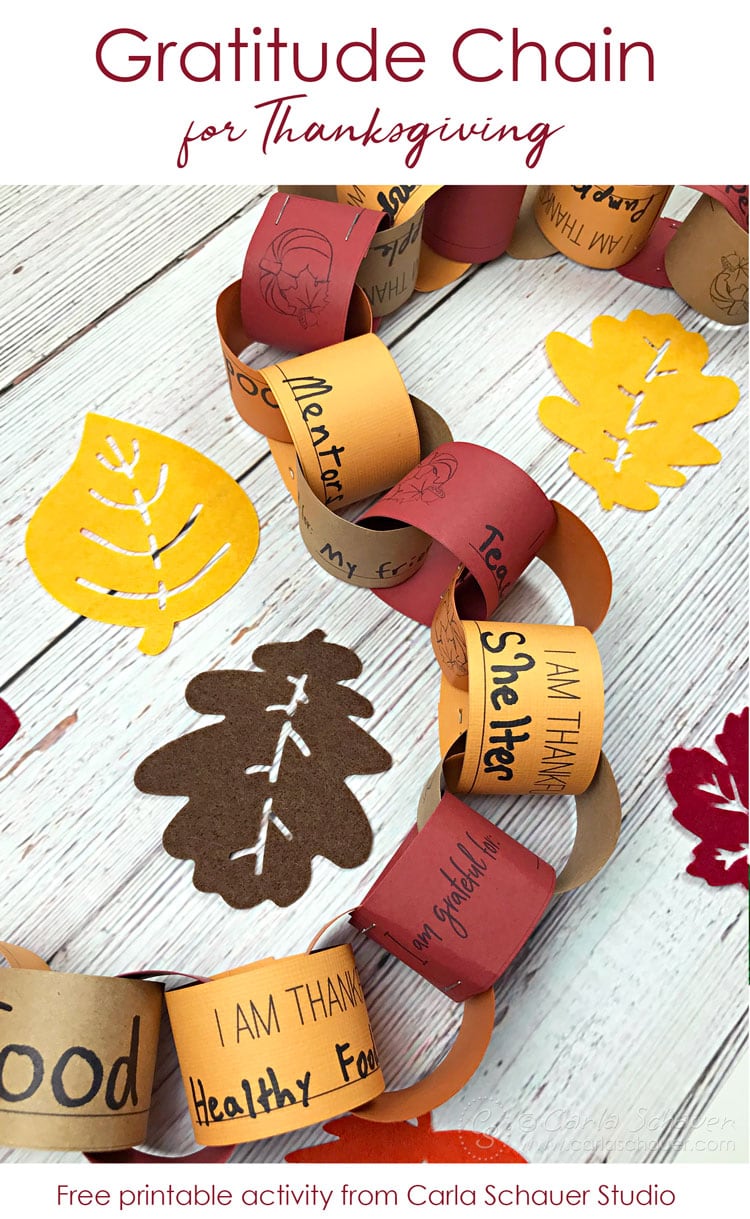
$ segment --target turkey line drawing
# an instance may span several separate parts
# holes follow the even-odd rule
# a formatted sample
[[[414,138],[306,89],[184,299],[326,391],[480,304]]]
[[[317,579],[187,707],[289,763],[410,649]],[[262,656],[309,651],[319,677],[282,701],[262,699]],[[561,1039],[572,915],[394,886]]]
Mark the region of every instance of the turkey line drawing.
[[[152,753],[137,767],[135,785],[147,793],[187,797],[187,801],[163,832],[164,849],[177,858],[194,860],[193,885],[203,892],[217,892],[232,906],[245,909],[269,898],[280,906],[290,905],[304,893],[310,882],[312,857],[322,854],[343,869],[359,866],[369,856],[373,835],[367,817],[345,780],[349,774],[373,774],[390,768],[391,756],[351,718],[369,718],[374,712],[369,701],[343,682],[360,674],[362,665],[353,651],[328,641],[319,628],[301,640],[260,645],[252,654],[257,670],[218,670],[199,674],[187,685],[186,700],[193,709],[205,715],[222,716],[221,721],[189,732]]]

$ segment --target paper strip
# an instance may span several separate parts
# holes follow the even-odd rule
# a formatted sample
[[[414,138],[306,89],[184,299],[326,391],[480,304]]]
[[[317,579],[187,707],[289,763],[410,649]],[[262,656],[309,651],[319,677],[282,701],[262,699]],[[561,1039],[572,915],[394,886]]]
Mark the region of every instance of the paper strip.
[[[417,279],[415,287],[417,291],[425,293],[437,290],[454,282],[473,265],[467,262],[459,262],[445,258],[433,250],[423,242],[421,252]]]
[[[456,792],[499,795],[515,793],[578,794],[586,790],[594,775],[601,750],[604,716],[603,675],[593,635],[582,627],[469,621],[464,624],[468,657],[468,692],[443,680],[439,708],[440,745],[450,789]]]
[[[357,1116],[369,1121],[386,1122],[410,1120],[438,1107],[462,1089],[481,1063],[493,1033],[495,1006],[493,989],[469,998],[462,1005],[462,1021],[456,1039],[445,1057],[430,1073],[427,1077],[412,1085],[395,1091],[387,1091],[356,1110]]]
[[[385,1089],[371,1032],[360,981],[349,944],[275,961],[265,961],[217,975],[210,982],[167,993],[167,1004],[196,1140],[203,1145],[249,1142],[324,1121],[375,1098]]]
[[[554,893],[559,894],[577,888],[593,879],[611,858],[618,841],[622,816],[619,792],[611,769],[605,755],[601,753],[593,780],[586,791],[575,797],[576,817],[576,835],[570,855],[555,884]],[[446,781],[441,764],[430,776],[420,796],[417,820],[418,827],[422,830],[440,803]]]
[[[358,273],[357,281],[369,300],[374,318],[378,318],[391,314],[409,299],[414,290],[420,265],[424,211],[420,209],[416,214],[390,229],[376,233]]]
[[[351,312],[356,277],[379,225],[386,222],[382,212],[348,208],[337,203],[277,193],[271,196],[250,241],[245,258],[241,282],[241,314],[244,330],[257,341],[299,352],[313,351],[342,341],[349,335],[361,333]]]
[[[613,268],[631,260],[645,244],[671,190],[669,186],[642,185],[638,186],[557,186],[540,186],[535,205],[536,221],[543,235],[559,250],[574,261],[595,268]]]
[[[152,982],[52,972],[27,951],[0,944],[1,951],[15,968],[0,971],[0,1145],[45,1149],[102,1151],[129,1148],[143,1139],[146,1131],[157,1048],[163,988]]]
[[[228,1162],[236,1148],[232,1145],[204,1148],[188,1155],[178,1157],[154,1155],[134,1149],[123,1151],[115,1151],[108,1153],[86,1153],[85,1159],[93,1163],[162,1164],[194,1164],[199,1163],[216,1164]]]
[[[210,1163],[215,1164],[228,1162],[236,1148],[234,1144],[200,1149],[182,1156],[165,1156],[144,1152],[134,1148],[100,1153],[84,1152],[86,1160],[95,1163],[141,1163],[145,1164]],[[209,980],[203,976],[186,974],[174,971],[156,969],[133,972],[122,976],[148,980],[166,977],[178,978],[183,984],[185,981],[202,982]]]
[[[351,917],[351,923],[458,1003],[493,986],[526,941],[552,898],[555,879],[553,868],[452,795],[446,793],[423,829],[413,828]]]
[[[605,553],[593,534],[580,519],[562,505],[552,501],[556,519],[555,527],[540,547],[537,557],[547,564],[559,578],[570,600],[575,625],[595,631],[604,619],[610,604],[612,588],[611,570]],[[451,684],[466,689],[467,661],[466,642],[462,619],[476,618],[484,612],[478,588],[464,566],[457,569],[441,598],[431,624],[431,638],[433,649],[444,676]]]
[[[362,515],[360,522],[377,522],[379,528],[393,520],[416,527],[435,540],[423,566],[408,582],[396,588],[377,592],[384,601],[408,616],[429,625],[459,562],[467,567],[485,601],[479,616],[490,615],[518,578],[555,525],[554,508],[539,487],[523,470],[499,455],[477,445],[453,442],[437,449]]]
[[[337,510],[389,488],[419,461],[419,435],[410,399],[397,367],[386,346],[374,335],[363,336],[264,369],[265,379],[278,404],[298,456],[305,479],[322,503]]]
[[[602,751],[592,782],[586,790],[575,798],[577,822],[576,834],[572,851],[564,868],[558,875],[555,888],[556,894],[570,891],[592,880],[606,864],[614,852],[619,837],[622,813],[619,793],[616,782],[607,758]]]
[[[444,258],[472,264],[488,262],[504,253],[511,238],[525,191],[525,186],[445,186],[425,205],[424,240],[429,247]]]
[[[229,388],[233,403],[240,416],[248,425],[268,438],[288,443],[290,439],[285,423],[261,370],[252,368],[240,358],[241,354],[253,341],[244,329],[240,312],[240,281],[235,281],[218,296],[216,307],[216,320]]]
[[[339,203],[360,208],[383,211],[390,218],[393,225],[403,223],[415,216],[433,194],[440,189],[440,185],[337,185],[336,190]]]
[[[743,185],[702,185],[692,186],[691,189],[702,192],[719,202],[730,214],[735,221],[739,225],[747,232],[748,228],[748,184]]]
[[[265,369],[254,369],[239,357],[255,340],[245,331],[240,314],[241,281],[235,281],[218,296],[216,307],[216,319],[230,393],[236,409],[245,422],[268,439],[289,443],[290,437],[283,418],[265,377]],[[356,285],[352,303],[358,323],[354,328],[359,335],[369,332],[372,318],[369,303],[363,291]]]
[[[556,527],[539,549],[538,556],[560,579],[570,601],[575,625],[585,627],[592,633],[601,625],[609,609],[612,591],[612,574],[606,554],[595,536],[577,516],[557,501],[552,501],[556,517]]]
[[[506,251],[509,256],[519,260],[532,260],[544,258],[559,252],[541,232],[535,218],[535,209],[538,187],[528,186],[525,191],[518,218]]]
[[[312,557],[331,574],[348,583],[375,589],[394,587],[409,579],[423,564],[431,547],[431,539],[418,529],[410,526],[369,524],[362,519],[351,521],[337,515],[314,495],[297,465],[296,484],[301,537]],[[449,429],[441,417],[418,399],[411,397],[420,436],[420,456],[431,451],[439,442],[451,439]]]
[[[695,205],[666,249],[665,267],[671,283],[682,299],[703,315],[726,325],[745,325],[748,320],[748,237],[746,216],[742,227],[733,214],[708,194],[704,194]]]
[[[617,268],[620,274],[629,279],[656,287],[672,287],[665,266],[666,250],[682,223],[674,219],[662,216],[658,219],[645,244],[636,256]]]

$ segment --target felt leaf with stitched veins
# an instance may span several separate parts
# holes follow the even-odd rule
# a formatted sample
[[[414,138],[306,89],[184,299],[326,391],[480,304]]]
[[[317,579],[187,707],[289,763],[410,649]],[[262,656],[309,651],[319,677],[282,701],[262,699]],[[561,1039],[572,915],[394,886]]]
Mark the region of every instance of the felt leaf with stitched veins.
[[[42,500],[30,521],[26,536],[26,554],[38,580],[56,599],[78,614],[107,623],[145,628],[138,648],[149,655],[163,651],[171,640],[174,624],[200,611],[232,587],[248,567],[256,551],[259,534],[257,514],[249,498],[228,473],[194,449],[154,431],[93,413],[87,415],[80,447],[72,466]]]
[[[342,869],[360,866],[369,856],[373,836],[365,811],[345,781],[350,774],[376,774],[391,767],[391,755],[352,719],[372,716],[372,703],[344,682],[360,673],[361,664],[354,651],[328,641],[323,631],[316,628],[301,640],[268,643],[256,647],[251,657],[258,670],[212,670],[193,677],[185,693],[192,709],[220,719],[164,744],[141,762],[134,777],[137,788],[147,793],[188,797],[164,832],[163,845],[174,858],[194,860],[193,883],[202,892],[217,892],[232,907],[247,909],[267,899],[284,908],[300,898],[310,883],[313,857],[322,854]]]
[[[730,378],[702,373],[710,352],[700,333],[687,331],[672,314],[650,315],[636,309],[624,321],[607,315],[593,319],[591,347],[557,331],[547,336],[546,351],[553,369],[576,401],[557,396],[544,398],[539,407],[540,422],[575,449],[567,461],[572,471],[596,490],[603,508],[611,509],[615,503],[638,510],[652,510],[660,501],[654,487],[680,487],[687,479],[678,467],[716,464],[721,452],[694,428],[728,414],[739,401],[739,388]]]
[[[702,878],[711,886],[748,885],[748,707],[739,714],[729,714],[720,733],[715,737],[717,753],[700,748],[675,748],[669,754],[670,770],[667,776],[668,787],[676,802],[672,815],[686,829],[700,840],[693,850],[693,859],[686,869],[689,874]]]

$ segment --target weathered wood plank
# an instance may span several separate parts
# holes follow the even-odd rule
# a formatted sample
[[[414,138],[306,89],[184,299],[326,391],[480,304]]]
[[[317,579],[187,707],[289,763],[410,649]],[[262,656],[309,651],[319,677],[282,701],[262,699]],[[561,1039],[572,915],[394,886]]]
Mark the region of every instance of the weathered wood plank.
[[[188,257],[216,230],[251,207],[269,187],[104,187],[98,186],[40,187],[18,186],[0,188],[0,332],[3,336],[0,364],[0,391],[28,373],[178,258]]]

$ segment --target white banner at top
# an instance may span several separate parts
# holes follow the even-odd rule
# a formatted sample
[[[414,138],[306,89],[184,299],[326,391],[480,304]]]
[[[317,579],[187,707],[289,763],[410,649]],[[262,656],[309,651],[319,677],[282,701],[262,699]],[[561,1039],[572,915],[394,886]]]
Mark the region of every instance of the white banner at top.
[[[4,182],[150,183],[350,180],[470,182],[581,181],[593,170],[606,181],[742,180],[747,160],[741,6],[720,0],[701,10],[701,18],[649,0],[607,6],[599,0],[499,4],[471,0],[448,7],[422,1],[395,5],[331,2],[215,0],[210,4],[124,0],[82,4],[41,1],[4,7],[2,169]]]

